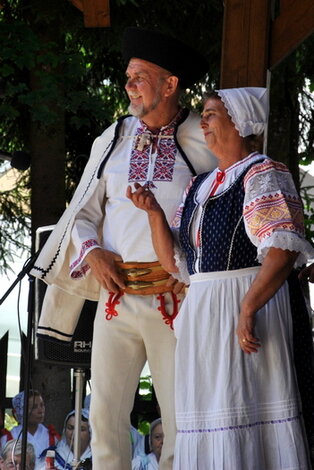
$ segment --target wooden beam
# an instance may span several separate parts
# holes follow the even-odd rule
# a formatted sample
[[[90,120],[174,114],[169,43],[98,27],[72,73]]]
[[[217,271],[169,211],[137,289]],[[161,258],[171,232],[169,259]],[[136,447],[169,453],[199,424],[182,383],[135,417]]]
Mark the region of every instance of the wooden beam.
[[[314,33],[314,4],[313,0],[281,0],[279,16],[275,18],[272,24],[270,58],[269,67],[273,68],[288,55],[303,41],[309,36]]]
[[[81,11],[83,12],[83,0],[70,0],[71,3],[77,8]]]
[[[270,11],[270,4],[269,0],[225,0],[224,19],[222,49],[221,72],[221,77],[220,84],[221,88],[248,86],[265,86],[268,60],[269,33]]]
[[[84,13],[84,26],[88,28],[101,27],[110,27],[110,11],[109,0],[70,0],[73,5]]]
[[[89,28],[98,27],[110,27],[110,15],[109,0],[83,0],[84,14],[84,23],[85,27],[91,27]]]

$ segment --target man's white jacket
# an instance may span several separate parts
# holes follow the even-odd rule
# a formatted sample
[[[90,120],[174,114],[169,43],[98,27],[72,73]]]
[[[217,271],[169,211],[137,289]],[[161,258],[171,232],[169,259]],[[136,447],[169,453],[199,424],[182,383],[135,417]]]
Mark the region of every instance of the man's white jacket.
[[[100,286],[94,277],[89,275],[78,280],[70,277],[71,254],[76,250],[70,238],[77,214],[92,198],[99,185],[100,180],[106,173],[108,162],[113,162],[116,154],[123,154],[125,147],[125,173],[129,171],[128,165],[129,159],[129,147],[139,125],[139,119],[130,116],[119,119],[100,135],[93,143],[91,154],[79,184],[69,205],[55,227],[40,253],[31,271],[32,275],[42,280],[48,284],[42,308],[38,330],[38,335],[47,336],[62,341],[70,341],[79,317],[85,299],[98,301]],[[182,166],[182,153],[188,158],[186,176],[190,178],[205,171],[213,169],[216,165],[215,160],[206,147],[202,133],[199,126],[199,117],[189,111],[185,120],[179,124],[176,135],[178,147],[176,159],[181,160]],[[180,189],[177,194],[179,207],[184,189],[188,182],[186,178],[180,182]],[[149,233],[148,221],[145,230]],[[123,188],[124,193],[127,188]]]

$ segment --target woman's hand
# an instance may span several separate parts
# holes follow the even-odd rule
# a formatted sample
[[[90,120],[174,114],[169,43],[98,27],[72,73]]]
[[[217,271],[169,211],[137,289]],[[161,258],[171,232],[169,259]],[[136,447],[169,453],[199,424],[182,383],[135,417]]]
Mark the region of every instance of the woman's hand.
[[[126,195],[133,203],[136,207],[145,211],[149,214],[158,211],[162,210],[159,205],[153,194],[146,185],[142,186],[138,183],[134,183],[135,190],[134,193],[129,185],[127,188]]]
[[[249,354],[253,352],[258,352],[258,349],[261,345],[260,340],[254,336],[254,331],[255,319],[255,315],[250,314],[248,315],[241,310],[236,331],[238,338],[239,344],[241,348],[244,352]]]
[[[166,284],[168,286],[172,288],[172,292],[175,294],[180,294],[185,292],[185,287],[186,287],[185,283],[181,282],[172,276],[170,276]]]
[[[142,186],[138,183],[134,183],[135,190],[134,193],[129,185],[125,194],[133,203],[138,208],[146,211],[151,231],[152,240],[154,249],[161,264],[167,272],[177,272],[178,270],[175,264],[174,255],[174,243],[172,234],[165,215],[161,207],[158,203],[153,194],[146,185]]]
[[[243,351],[247,353],[256,352],[261,345],[260,340],[254,336],[255,313],[259,310],[271,299],[286,280],[299,253],[272,247],[271,247],[265,257],[261,266],[252,284],[242,301],[238,325],[236,331],[239,343]]]

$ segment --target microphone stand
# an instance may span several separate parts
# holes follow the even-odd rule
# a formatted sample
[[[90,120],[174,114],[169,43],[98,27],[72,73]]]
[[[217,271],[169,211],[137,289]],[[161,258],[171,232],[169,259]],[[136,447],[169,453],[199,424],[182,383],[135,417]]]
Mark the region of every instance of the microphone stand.
[[[24,394],[23,411],[22,434],[22,443],[21,466],[22,470],[27,470],[26,463],[27,437],[28,418],[29,400],[30,378],[31,364],[32,356],[31,339],[33,319],[34,288],[34,276],[29,276],[30,285],[28,299],[28,315],[26,348],[24,362],[25,366],[24,373]],[[0,306],[15,287],[32,268],[39,254],[39,249],[34,255],[30,257],[18,275],[16,279],[5,293],[0,300]]]
[[[80,458],[81,454],[81,417],[82,405],[83,387],[85,375],[84,369],[80,368],[74,369],[75,385],[75,424],[74,429],[75,427],[74,436],[73,459],[71,463],[72,469],[76,469],[80,468],[80,464],[81,460]]]

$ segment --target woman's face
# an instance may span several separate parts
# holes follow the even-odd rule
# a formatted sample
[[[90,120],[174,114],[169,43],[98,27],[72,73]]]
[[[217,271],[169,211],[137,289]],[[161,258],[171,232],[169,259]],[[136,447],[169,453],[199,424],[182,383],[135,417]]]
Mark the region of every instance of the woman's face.
[[[161,423],[157,425],[156,425],[153,430],[151,436],[151,450],[155,455],[157,459],[157,461],[159,461],[163,444],[164,435],[163,432],[162,424]]]
[[[34,395],[36,396],[31,396],[29,399],[29,409],[28,424],[31,425],[37,425],[43,422],[45,417],[45,406],[43,400],[44,399],[40,396]]]
[[[201,118],[201,122],[200,124],[203,131],[206,143],[209,149],[218,156],[224,155],[228,149],[234,145],[235,140],[238,142],[240,138],[239,134],[234,125],[221,99],[209,98],[205,103]]]
[[[90,442],[90,433],[88,423],[89,422],[81,420],[80,432],[81,438],[81,455],[85,451],[88,446]],[[68,420],[66,424],[65,435],[67,444],[71,449],[73,452],[74,438],[75,420],[75,416],[71,416]]]

